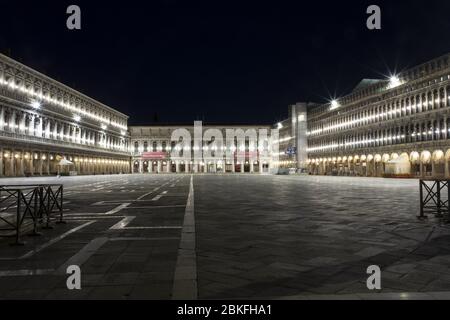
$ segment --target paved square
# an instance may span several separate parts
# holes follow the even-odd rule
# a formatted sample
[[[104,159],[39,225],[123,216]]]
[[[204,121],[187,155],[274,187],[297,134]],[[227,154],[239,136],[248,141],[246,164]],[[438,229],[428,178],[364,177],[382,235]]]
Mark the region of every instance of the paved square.
[[[351,298],[365,299],[380,298],[449,298],[450,284],[450,227],[432,216],[426,221],[418,221],[418,181],[335,177],[240,175],[136,175],[63,177],[59,178],[0,179],[1,184],[40,183],[65,183],[65,216],[68,223],[43,232],[41,237],[23,237],[27,244],[22,247],[10,247],[11,239],[0,239],[0,298],[77,299],[266,298],[270,299]],[[382,268],[382,294],[370,292],[366,287],[367,267],[374,264]],[[66,286],[66,268],[70,265],[80,265],[82,274],[82,290],[68,290]]]

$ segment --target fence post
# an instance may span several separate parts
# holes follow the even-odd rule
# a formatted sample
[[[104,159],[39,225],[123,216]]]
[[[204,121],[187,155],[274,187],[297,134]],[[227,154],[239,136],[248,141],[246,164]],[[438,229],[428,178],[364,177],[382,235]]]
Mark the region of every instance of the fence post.
[[[45,208],[46,215],[45,220],[45,226],[42,228],[47,229],[53,229],[52,225],[51,227],[50,224],[50,219],[51,211],[50,204],[51,186],[45,186],[47,187],[42,186],[42,191],[41,189],[43,199],[45,199],[46,197],[47,203],[43,200],[43,205],[42,203],[43,208]],[[45,198],[44,195],[44,188],[45,190]]]
[[[418,218],[421,219],[425,219],[427,218],[424,213],[424,206],[423,189],[423,185],[425,182],[421,179],[420,181],[419,179],[420,193],[420,214]]]
[[[59,206],[60,212],[60,216],[59,221],[56,222],[59,224],[66,224],[66,221],[63,220],[63,185],[61,185],[59,186],[60,190],[60,208]]]
[[[30,208],[29,207],[30,215],[32,215],[33,223],[33,233],[29,235],[32,236],[38,236],[42,235],[38,232],[37,231],[37,221],[40,209],[40,199],[37,198],[39,197],[39,187],[36,187],[32,193],[32,197],[34,197],[33,201],[34,203],[33,214],[32,212]],[[39,210],[38,207],[38,200],[39,200]],[[30,203],[31,205],[31,201],[30,199]]]
[[[22,196],[21,198],[22,192],[21,190],[17,190],[17,202],[16,221],[16,232],[15,243],[13,243],[10,245],[17,246],[22,246],[25,244],[21,242],[20,241],[20,233],[21,217],[20,213],[21,209],[21,202]]]

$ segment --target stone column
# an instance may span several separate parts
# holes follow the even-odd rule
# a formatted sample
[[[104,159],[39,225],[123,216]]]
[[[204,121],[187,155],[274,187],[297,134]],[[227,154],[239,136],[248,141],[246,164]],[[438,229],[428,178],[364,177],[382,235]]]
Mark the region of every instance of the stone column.
[[[30,176],[33,176],[34,175],[34,171],[33,160],[34,155],[32,151],[30,151],[28,161],[27,159],[29,170]]]
[[[44,172],[46,175],[50,175],[50,154],[45,154],[46,160],[45,158],[45,163]]]
[[[449,176],[449,162],[446,158],[445,160],[445,178],[448,178]]]
[[[3,150],[4,149],[0,148],[0,177],[3,177],[4,176],[3,172],[4,164],[4,160],[3,162],[4,156]],[[2,121],[0,117],[0,122]],[[3,113],[3,108],[2,111]],[[1,131],[1,126],[0,129]]]
[[[240,165],[240,173],[244,173],[244,171],[245,161],[243,161]]]
[[[158,161],[157,164],[157,173],[161,173],[162,162],[160,161]]]
[[[13,152],[12,150],[10,154],[9,152],[9,159],[8,157],[9,165],[9,176],[11,177],[15,176],[16,172],[15,174],[14,165],[14,159]]]
[[[139,173],[143,173],[143,164],[142,160],[139,160]]]
[[[250,173],[254,173],[254,161],[250,161]]]
[[[16,163],[16,176],[20,176],[20,177],[24,176],[23,159],[20,152],[15,152],[14,155],[14,160]]]
[[[259,162],[259,174],[262,174],[263,172],[263,164],[261,160]]]
[[[167,161],[166,164],[166,172],[169,173],[171,172],[171,168],[170,170],[171,166],[171,161]]]
[[[180,171],[180,165],[179,161],[176,161],[176,173],[179,173]]]

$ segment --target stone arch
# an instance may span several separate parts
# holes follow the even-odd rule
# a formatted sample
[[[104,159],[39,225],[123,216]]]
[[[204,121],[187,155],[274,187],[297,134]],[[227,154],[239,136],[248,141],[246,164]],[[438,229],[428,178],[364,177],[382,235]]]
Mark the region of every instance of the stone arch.
[[[443,151],[441,150],[435,150],[432,155],[432,166],[433,176],[442,178],[445,177],[445,155]]]
[[[399,157],[398,153],[392,153],[390,156],[390,160],[394,160],[398,158]]]
[[[421,167],[420,156],[419,152],[415,151],[414,151],[410,153],[411,170],[411,174],[414,176],[419,177],[421,174]]]
[[[433,172],[432,163],[432,156],[430,152],[426,150],[424,152],[423,150],[420,157],[421,167],[422,165],[421,175],[425,177],[430,176],[432,176]]]
[[[445,160],[450,161],[450,149],[448,149],[445,154]]]
[[[381,177],[383,173],[382,172],[383,167],[382,160],[382,155],[380,154],[375,154],[373,157],[373,163],[374,169],[373,176],[377,177]]]

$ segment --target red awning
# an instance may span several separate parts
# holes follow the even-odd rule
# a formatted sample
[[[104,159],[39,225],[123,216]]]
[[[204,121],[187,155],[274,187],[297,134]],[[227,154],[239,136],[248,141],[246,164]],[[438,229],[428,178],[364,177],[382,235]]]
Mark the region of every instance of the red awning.
[[[236,153],[235,151],[235,157],[252,158],[257,158],[259,157],[259,153],[258,151],[250,152],[237,151]]]
[[[143,152],[142,155],[142,159],[149,160],[162,160],[166,159],[168,155],[167,154],[166,152]]]

